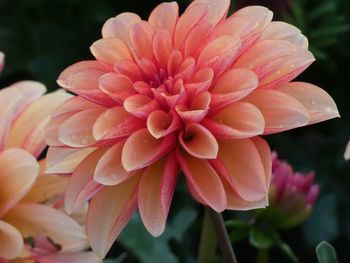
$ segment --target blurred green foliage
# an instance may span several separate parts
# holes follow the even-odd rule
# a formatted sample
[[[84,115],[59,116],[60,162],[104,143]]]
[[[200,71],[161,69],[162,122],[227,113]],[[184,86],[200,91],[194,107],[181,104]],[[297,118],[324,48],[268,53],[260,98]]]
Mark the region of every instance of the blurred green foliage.
[[[315,245],[322,240],[332,241],[337,250],[339,262],[350,262],[349,246],[350,242],[350,163],[345,162],[343,158],[346,143],[350,138],[349,82],[350,70],[350,0],[288,0],[290,5],[279,10],[276,5],[280,0],[259,1],[273,8],[278,12],[275,17],[292,23],[299,27],[309,39],[311,48],[318,59],[299,79],[319,85],[332,95],[337,103],[342,118],[284,133],[267,137],[273,149],[279,152],[280,157],[287,159],[299,171],[315,171],[317,180],[321,187],[321,196],[309,221],[302,227],[281,233],[280,237],[291,247],[272,248],[271,262],[284,262],[288,250],[294,251],[298,259],[307,259],[308,263],[317,262],[314,252]],[[126,11],[136,12],[146,19],[152,9],[162,1],[154,0],[143,1],[137,0],[122,1],[110,0],[99,1],[87,0],[63,0],[59,1],[41,0],[0,0],[0,50],[6,54],[6,65],[0,79],[0,86],[3,87],[18,80],[31,79],[43,82],[52,90],[58,89],[55,79],[65,67],[77,61],[90,59],[89,46],[100,37],[100,30],[105,20],[119,13]],[[133,219],[111,251],[108,257],[116,259],[108,262],[138,262],[147,263],[176,262],[191,263],[195,262],[200,234],[202,209],[190,197],[182,182],[180,182],[175,195],[166,232],[160,239],[154,239],[146,233],[137,216]],[[249,239],[256,246],[270,244],[263,232],[250,232],[238,227],[232,229],[231,237],[234,244],[239,262],[255,262],[255,249],[250,246]],[[244,213],[226,212],[224,218],[229,219],[245,217]],[[191,0],[177,0],[182,11]],[[253,1],[241,0],[240,4],[248,4]]]

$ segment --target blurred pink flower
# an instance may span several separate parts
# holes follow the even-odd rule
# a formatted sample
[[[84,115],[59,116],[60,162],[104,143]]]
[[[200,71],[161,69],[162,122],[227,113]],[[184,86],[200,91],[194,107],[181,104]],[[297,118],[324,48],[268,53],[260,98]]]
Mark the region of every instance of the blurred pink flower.
[[[272,179],[269,194],[270,207],[264,212],[267,214],[273,210],[273,216],[279,227],[292,227],[300,224],[308,218],[312,210],[312,208],[319,195],[319,186],[314,183],[314,172],[310,172],[306,176],[298,172],[294,172],[292,167],[287,162],[279,160],[276,152],[272,152]]]
[[[4,64],[5,57],[3,53],[0,51],[0,73],[2,71]]]
[[[71,212],[91,198],[87,222],[88,236],[93,249],[104,256],[137,207],[146,228],[153,236],[159,236],[164,230],[179,171],[183,170],[190,193],[199,202],[219,212],[225,209],[245,210],[266,206],[271,167],[270,151],[266,142],[256,135],[276,133],[325,120],[339,116],[335,103],[325,91],[311,84],[300,82],[290,82],[314,61],[314,57],[308,50],[308,41],[297,28],[282,22],[271,22],[272,13],[264,7],[255,6],[242,9],[226,19],[230,0],[195,0],[179,18],[177,2],[163,3],[154,9],[147,22],[132,13],[123,13],[106,21],[102,29],[102,38],[91,45],[91,51],[96,60],[78,62],[64,70],[57,81],[61,86],[78,95],[64,103],[53,116],[47,128],[47,141],[50,146],[48,153],[48,173],[71,174],[66,193],[65,204],[67,211]]]
[[[51,113],[63,102],[72,96],[63,91],[59,91],[45,95],[46,88],[40,83],[32,81],[22,81],[0,90],[0,182],[0,262],[17,262],[26,257],[27,249],[23,238],[41,236],[47,236],[61,247],[60,252],[74,252],[84,250],[88,247],[86,236],[83,228],[70,217],[64,213],[52,207],[48,202],[54,202],[59,196],[62,198],[67,179],[56,175],[48,176],[44,175],[45,167],[45,160],[36,161],[46,146],[45,139],[45,128],[50,118]],[[85,261],[89,263],[98,261]]]

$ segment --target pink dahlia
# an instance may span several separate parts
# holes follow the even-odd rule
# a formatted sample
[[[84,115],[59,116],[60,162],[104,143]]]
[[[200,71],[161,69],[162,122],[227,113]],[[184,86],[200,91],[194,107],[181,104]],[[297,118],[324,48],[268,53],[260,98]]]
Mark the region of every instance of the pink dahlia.
[[[0,190],[0,262],[4,263],[11,262],[35,262],[31,260],[23,260],[28,258],[29,247],[26,241],[30,238],[44,236],[59,244],[60,248],[56,254],[65,253],[71,253],[84,250],[89,246],[83,227],[63,212],[55,209],[52,205],[58,197],[62,198],[67,179],[60,176],[48,176],[44,174],[45,160],[36,161],[46,146],[45,139],[45,127],[50,119],[50,115],[59,105],[71,96],[65,92],[60,91],[45,95],[46,88],[42,84],[32,81],[21,81],[0,91]],[[98,262],[91,260],[85,262],[89,263]],[[34,261],[37,262],[48,262],[50,261]]]
[[[266,142],[257,135],[275,133],[336,117],[338,113],[335,103],[325,91],[311,84],[300,82],[290,82],[314,61],[314,57],[308,50],[308,41],[297,28],[282,22],[271,22],[272,13],[264,7],[254,6],[242,9],[227,18],[230,0],[195,0],[180,17],[177,2],[163,3],[154,9],[147,22],[132,13],[123,13],[106,21],[102,29],[102,38],[91,45],[91,51],[96,60],[78,62],[64,70],[57,81],[62,87],[78,95],[64,103],[55,113],[49,124],[47,132],[47,142],[51,146],[48,153],[48,172],[54,173],[71,174],[66,191],[65,205],[68,211],[72,211],[91,198],[87,221],[87,231],[93,249],[104,256],[137,207],[145,226],[152,235],[159,236],[164,230],[179,171],[184,173],[189,191],[197,201],[219,212],[229,208],[243,210],[266,206],[271,170],[270,150]]]

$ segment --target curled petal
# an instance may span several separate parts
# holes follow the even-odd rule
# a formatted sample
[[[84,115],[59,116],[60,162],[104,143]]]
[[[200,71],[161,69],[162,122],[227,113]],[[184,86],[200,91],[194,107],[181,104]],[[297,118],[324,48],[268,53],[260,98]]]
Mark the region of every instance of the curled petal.
[[[290,82],[277,90],[280,91],[296,99],[303,104],[307,111],[310,117],[310,121],[309,124],[311,124],[327,120],[332,118],[339,117],[339,113],[337,107],[335,103],[329,94],[322,89],[314,85],[308,83],[302,82]]]
[[[185,88],[191,97],[194,97],[200,93],[204,91],[208,90],[213,81],[214,73],[213,69],[209,68],[202,68],[204,69],[199,69],[192,77],[190,81],[190,82],[185,84]]]
[[[122,182],[132,175],[132,173],[126,171],[122,165],[121,161],[122,151],[125,141],[122,141],[117,143],[111,147],[106,151],[98,162],[95,171],[94,176],[94,180],[99,183],[105,185],[116,185]]]
[[[286,40],[304,49],[308,49],[308,42],[307,38],[303,35],[299,29],[287,23],[279,21],[272,21],[266,28],[263,33],[261,37],[261,39],[277,39]]]
[[[48,237],[53,240],[53,242],[61,245],[63,251],[78,251],[87,247],[87,240],[83,228],[69,216],[58,210],[45,205],[25,203],[18,204],[6,214],[4,219],[19,230],[24,237],[28,237],[43,236]]]
[[[154,163],[150,166],[146,168],[141,177],[138,189],[138,206],[143,223],[149,232],[154,236],[159,236],[164,232],[166,221],[171,203],[175,188],[178,174],[178,168],[175,156],[172,154],[165,158],[163,158]]]
[[[177,159],[186,177],[186,180],[192,193],[196,199],[204,204],[209,206],[213,209],[218,212],[222,212],[226,208],[227,202],[224,188],[219,176],[209,162],[205,160],[198,159],[190,155],[185,152],[176,152]]]
[[[87,224],[87,229],[88,237],[92,248],[102,259],[106,254],[132,215],[137,205],[137,188],[140,176],[136,175],[116,186],[108,186],[103,189],[92,198],[88,211]],[[119,200],[111,206],[107,204],[112,200]]]
[[[211,107],[220,108],[239,100],[246,96],[254,90],[258,85],[258,80],[256,74],[252,71],[248,69],[236,68],[237,69],[232,69],[224,73],[218,80],[215,84],[211,91],[212,96]]]
[[[91,52],[95,57],[96,59],[108,64],[113,64],[118,61],[123,60],[131,60],[133,59],[131,54],[126,44],[121,40],[117,38],[103,38],[105,39],[96,40],[98,41],[94,42],[90,48]]]
[[[0,178],[1,183],[0,190],[0,216],[7,212],[11,208],[18,202],[28,193],[35,181],[39,173],[40,168],[38,163],[34,157],[24,150],[15,148],[11,148],[4,151],[0,153],[0,171],[1,169]]]
[[[147,119],[148,115],[155,110],[156,110],[160,107],[159,106],[156,100],[153,100],[147,96],[137,94],[130,96],[125,100],[123,105],[126,111],[135,116],[136,117],[143,119]]]
[[[238,139],[243,138],[247,138],[262,134],[264,131],[265,123],[264,118],[262,114],[257,107],[249,103],[243,102],[236,102],[221,110],[203,121],[202,124],[212,132],[216,137],[225,138]]]
[[[179,141],[181,145],[188,153],[197,158],[202,159],[214,159],[217,157],[218,149],[218,144],[215,138],[211,132],[201,125],[196,123],[192,123],[187,125],[184,132],[180,132],[179,137]]]
[[[149,132],[157,139],[158,139],[167,135],[173,132],[181,127],[181,122],[177,114],[173,112],[172,114],[169,114],[161,110],[156,110],[149,115],[147,121],[147,127]]]
[[[91,152],[95,150],[94,148],[75,148],[53,147],[49,147],[46,158],[46,166],[47,168],[46,173],[55,174],[71,174],[83,159],[88,156]]]
[[[167,30],[172,38],[174,32],[175,26],[179,16],[179,8],[177,3],[176,2],[172,2],[168,3],[166,2],[158,5],[152,12],[149,17],[148,21],[152,26],[158,30]]]
[[[0,220],[0,241],[1,245],[0,250],[0,258],[5,259],[4,262],[8,262],[6,261],[9,260],[17,258],[21,253],[23,249],[23,239],[21,234],[16,228],[9,224],[5,222]]]
[[[249,139],[243,139],[239,140],[233,139],[227,140],[218,140],[219,148],[218,159],[211,161],[217,171],[222,175],[232,188],[240,197],[247,201],[254,202],[259,201],[267,197],[268,185],[264,164],[260,155],[261,151],[259,151],[253,142]]]
[[[102,34],[103,38],[117,38],[121,40],[125,43],[129,45],[130,45],[130,41],[128,32],[131,26],[132,25],[141,21],[141,18],[137,15],[133,13],[126,12],[120,14],[115,17],[108,19],[105,23],[102,28]]]
[[[209,109],[209,108],[211,97],[209,92],[202,92],[202,93],[195,97],[192,102],[189,108],[188,108],[184,105],[178,105],[174,108],[179,115],[183,122],[187,123],[198,122],[202,121],[206,115]]]
[[[72,175],[69,179],[65,193],[65,208],[68,213],[72,213],[73,211],[77,209],[87,201],[99,191],[104,187],[93,179],[95,172],[96,166],[103,155],[106,151],[106,149],[102,148],[94,151],[87,156],[77,167],[74,171]]]
[[[257,90],[253,92],[248,96],[244,98],[244,100],[256,106],[260,111],[264,117],[265,123],[265,127],[264,134],[269,134],[283,131],[303,126],[309,123],[309,115],[305,107],[298,100],[287,94],[276,90],[263,89],[265,90]]]
[[[154,162],[163,156],[172,149],[175,145],[176,138],[175,135],[171,134],[160,139],[156,139],[151,135],[147,129],[140,129],[128,137],[122,151],[122,164],[126,171],[131,171],[139,169],[145,167]]]
[[[112,139],[127,136],[139,129],[145,127],[145,122],[133,116],[126,112],[122,106],[118,106],[113,108],[108,109],[100,115],[94,124],[93,129],[93,135],[95,140],[108,139]]]
[[[66,145],[73,147],[86,147],[93,144],[97,142],[96,141],[93,135],[93,127],[96,121],[103,112],[106,110],[102,108],[95,108],[97,109],[92,109],[80,112],[75,114],[69,118],[60,126],[58,134],[60,141]]]

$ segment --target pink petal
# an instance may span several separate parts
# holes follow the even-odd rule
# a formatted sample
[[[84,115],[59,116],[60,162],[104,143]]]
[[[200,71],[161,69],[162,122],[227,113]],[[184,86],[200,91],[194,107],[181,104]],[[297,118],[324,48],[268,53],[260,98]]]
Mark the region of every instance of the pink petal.
[[[131,80],[134,82],[142,80],[144,80],[144,79],[141,72],[139,67],[136,63],[132,61],[125,60],[119,62],[114,65],[114,70],[117,72],[126,76]]]
[[[121,159],[122,151],[125,141],[122,141],[117,143],[111,147],[106,151],[98,162],[95,171],[94,176],[94,180],[99,183],[105,185],[116,185],[121,183],[134,173],[126,171],[122,165]]]
[[[149,115],[147,121],[147,128],[150,133],[157,139],[158,139],[167,135],[173,132],[181,127],[181,122],[177,114],[173,112],[172,114],[168,114],[167,112],[160,110],[156,110]]]
[[[80,148],[74,149],[76,148],[53,147],[49,147],[46,158],[46,164],[47,168],[46,173],[55,174],[68,174],[72,173],[83,159],[88,156],[91,152],[95,150],[94,148]]]
[[[195,198],[201,200],[204,204],[209,206],[217,212],[221,212],[225,209],[227,204],[225,192],[224,188],[219,176],[213,168],[208,161],[195,158],[188,154],[184,152],[177,152],[177,159],[186,177],[187,184],[193,193]]]
[[[59,210],[40,204],[21,203],[18,204],[6,214],[4,219],[19,230],[24,237],[46,236],[62,247],[62,251],[78,251],[87,247],[87,240],[83,228],[69,216]]]
[[[39,155],[42,150],[46,145],[44,140],[45,130],[44,131],[45,125],[41,122],[47,122],[48,118],[53,111],[62,103],[70,97],[68,93],[61,91],[56,91],[58,92],[51,93],[41,97],[31,104],[20,114],[11,128],[8,138],[7,137],[6,147],[24,147],[27,142],[27,150],[31,150],[31,153]],[[32,139],[31,136],[35,136]]]
[[[212,83],[214,75],[214,73],[213,69],[209,68],[202,68],[204,69],[199,69],[192,77],[190,81],[190,82],[185,84],[185,88],[188,94],[192,97],[194,97],[200,93],[204,91],[207,91]]]
[[[20,233],[16,228],[9,224],[5,222],[0,220],[0,241],[1,245],[0,250],[0,259],[2,262],[1,258],[4,259],[4,263],[9,262],[6,260],[9,260],[17,258],[21,253],[23,249],[23,239]]]
[[[207,128],[217,137],[230,139],[234,139],[247,138],[262,134],[264,130],[265,124],[264,118],[258,108],[253,105],[249,103],[243,102],[236,102],[225,108],[216,113],[203,121],[202,124]]]
[[[95,108],[97,109],[92,109],[79,112],[75,114],[69,118],[60,126],[58,135],[60,141],[66,145],[73,147],[86,147],[94,144],[96,141],[93,135],[93,127],[96,121],[103,112],[106,110],[102,108]]]
[[[191,155],[197,158],[202,159],[214,159],[217,157],[218,149],[218,144],[215,138],[211,132],[201,125],[196,123],[192,123],[187,125],[184,132],[182,130],[179,134],[179,141],[182,147]]]
[[[108,64],[115,64],[113,63],[118,62],[121,60],[131,60],[133,59],[127,45],[121,40],[117,38],[103,38],[105,39],[96,40],[98,41],[94,42],[90,48],[91,52],[95,57],[98,60]]]
[[[203,4],[207,6],[208,8],[208,12],[205,18],[207,20],[212,24],[215,25],[225,18],[229,10],[230,2],[230,0],[196,0],[192,2],[192,3],[188,8],[188,9],[192,6],[199,4]]]
[[[126,111],[130,113],[132,115],[141,119],[147,119],[148,115],[155,110],[156,110],[160,107],[159,106],[156,100],[153,100],[147,96],[137,94],[130,96],[125,100],[123,105]]]
[[[211,91],[212,97],[211,103],[211,107],[220,108],[239,100],[246,96],[254,90],[258,85],[258,80],[256,74],[252,71],[248,69],[239,68],[235,69],[232,69],[224,73],[218,80],[215,84]]]
[[[95,195],[90,204],[88,213],[87,228],[88,237],[92,248],[102,259],[105,256],[115,240],[127,223],[137,206],[137,188],[140,177],[135,175],[128,180],[118,185],[106,187],[97,194]],[[111,205],[107,204],[113,200],[119,200]]]
[[[168,31],[164,30],[161,30],[156,32],[153,38],[153,40],[152,45],[155,56],[160,66],[164,69],[166,70],[169,59],[171,52],[173,51],[172,40],[171,36]]]
[[[0,216],[7,212],[11,208],[18,202],[28,193],[35,181],[39,173],[39,165],[35,158],[31,155],[22,149],[13,148],[5,150],[0,153],[0,182],[1,180],[0,191],[1,195],[0,202]]]
[[[177,3],[175,2],[165,2],[160,4],[152,11],[152,12],[149,17],[148,21],[155,29],[160,30],[167,30],[172,38],[177,20],[178,20],[179,12],[179,8]]]
[[[67,184],[65,195],[65,207],[67,212],[71,213],[78,208],[87,201],[99,191],[104,187],[93,179],[98,162],[106,151],[106,149],[102,148],[91,152],[77,167],[74,171]]]
[[[5,57],[4,53],[0,52],[0,73],[3,69]]]
[[[131,134],[135,131],[146,126],[145,122],[133,116],[126,112],[122,106],[118,106],[113,108],[108,109],[98,117],[96,121],[93,126],[93,135],[95,140],[108,139],[123,137],[127,136]]]
[[[236,192],[240,197],[247,201],[254,202],[262,200],[263,198],[267,196],[267,191],[268,183],[266,180],[266,176],[264,164],[260,155],[260,153],[254,143],[249,139],[243,139],[239,140],[233,139],[227,140],[218,140],[219,148],[218,158],[211,162],[214,166],[217,172],[221,174],[227,181],[232,189],[230,190]]]
[[[244,100],[256,106],[261,112],[264,117],[265,121],[265,129],[264,133],[267,134],[275,133],[299,127],[303,126],[309,123],[309,115],[305,107],[297,100],[291,96],[276,90],[264,89],[266,90],[257,90],[253,92],[248,96]]]
[[[62,252],[64,253],[57,253],[46,255],[42,255],[34,256],[34,259],[38,261],[38,262],[59,263],[100,263],[103,261],[93,252],[80,252],[66,253]]]
[[[335,103],[329,94],[322,89],[314,85],[308,83],[300,82],[290,82],[277,90],[280,91],[296,99],[303,104],[309,114],[310,120],[309,124],[315,123],[327,120],[332,118],[339,117],[339,113],[337,107]]]
[[[71,113],[67,113],[61,114],[55,118],[51,118],[47,124],[46,126],[45,133],[45,139],[46,143],[50,146],[58,147],[65,146],[59,139],[59,130],[62,124],[68,119],[76,113],[77,112],[73,112]]]
[[[308,49],[308,42],[307,38],[303,35],[299,29],[287,23],[279,21],[272,21],[266,28],[263,33],[261,37],[261,39],[279,39],[288,41],[304,49]]]
[[[245,68],[252,69],[257,75],[259,79],[261,79],[268,74],[274,72],[275,68],[286,61],[287,61],[288,56],[297,50],[297,47],[293,44],[287,41],[274,39],[269,39],[265,40],[262,40],[256,43],[245,52],[234,64],[233,68]]]
[[[122,104],[125,99],[129,96],[136,93],[136,92],[133,87],[133,82],[127,77],[125,75],[113,73],[112,72],[110,73],[104,74],[99,80],[99,85],[100,89],[110,96],[112,98],[117,101],[117,102]]]
[[[176,184],[178,172],[178,168],[174,153],[166,158],[161,159],[145,169],[144,173],[142,174],[138,189],[138,206],[142,220],[146,228],[153,236],[158,237],[163,233]]]
[[[129,35],[129,30],[131,26],[132,25],[141,21],[141,18],[137,15],[133,13],[126,12],[120,14],[115,17],[108,19],[103,26],[102,30],[102,34],[103,38],[118,38],[124,42],[129,45],[130,44]]]
[[[129,35],[131,42],[132,45],[135,50],[135,51],[139,58],[145,58],[151,61],[154,61],[154,56],[152,46],[152,42],[153,36],[155,32],[153,28],[149,23],[145,22],[138,22],[140,23],[133,24],[130,28]]]
[[[291,54],[287,57],[285,62],[276,67],[273,72],[270,73],[260,80],[259,85],[260,88],[271,88],[269,89],[277,88],[282,85],[287,83],[292,80],[296,77],[315,61],[315,59],[311,52],[305,49],[300,49],[295,52]]]
[[[206,45],[201,52],[198,57],[197,61],[198,67],[211,67],[218,76],[225,71],[231,65],[236,54],[239,49],[241,44],[240,39],[234,36],[228,35],[224,35],[213,40]]]
[[[140,129],[127,138],[127,140],[123,148],[122,155],[122,164],[126,171],[131,171],[146,167],[157,160],[163,156],[172,149],[175,145],[176,139],[175,135],[171,134],[160,139],[156,139],[149,133],[147,129]]]

